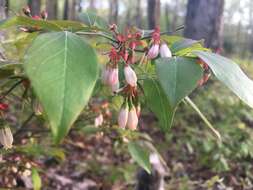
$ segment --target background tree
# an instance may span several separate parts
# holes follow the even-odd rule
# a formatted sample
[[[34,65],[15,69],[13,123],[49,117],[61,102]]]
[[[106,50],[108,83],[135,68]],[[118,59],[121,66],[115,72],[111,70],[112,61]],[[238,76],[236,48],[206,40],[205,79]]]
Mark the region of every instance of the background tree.
[[[0,0],[0,19],[5,19],[7,15],[7,11],[9,10],[6,9],[6,5],[7,1],[5,0]]]
[[[71,20],[75,20],[76,18],[76,3],[77,5],[76,0],[71,0],[71,3],[69,9],[69,19]]]
[[[95,11],[96,9],[96,0],[90,0],[89,9]]]
[[[136,0],[136,15],[135,16],[136,26],[140,28],[142,27],[142,17],[141,4],[141,0]]]
[[[63,15],[63,19],[65,20],[69,19],[68,18],[69,13],[68,15],[69,9],[69,0],[65,0],[64,3],[64,8]]]
[[[32,16],[33,15],[39,15],[40,14],[41,4],[41,0],[28,0],[28,5],[31,9]]]
[[[222,20],[224,5],[224,0],[188,0],[187,8],[187,12],[185,24],[185,31],[184,35],[189,38],[195,39],[196,40],[205,39],[205,45],[208,47],[215,49],[220,48],[222,45],[222,24],[223,24]]]
[[[118,4],[118,0],[110,0],[109,2],[110,6],[109,15],[109,22],[110,24],[114,23],[117,24],[118,22],[118,6],[119,8]]]
[[[160,15],[160,0],[149,0],[147,1],[148,5],[147,7],[148,17],[148,28],[150,29],[154,29],[155,27],[155,26],[159,25]]]
[[[57,17],[58,5],[58,1],[56,0],[47,0],[46,3],[46,9],[48,13],[48,18],[51,19],[56,19]]]

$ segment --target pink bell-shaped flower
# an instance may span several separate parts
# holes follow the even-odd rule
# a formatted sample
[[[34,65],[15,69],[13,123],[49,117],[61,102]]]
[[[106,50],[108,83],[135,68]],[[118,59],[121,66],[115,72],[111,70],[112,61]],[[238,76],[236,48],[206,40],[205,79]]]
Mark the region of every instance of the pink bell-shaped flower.
[[[159,44],[153,44],[149,50],[147,55],[148,59],[153,59],[157,57],[159,53]]]
[[[129,110],[127,104],[126,106],[122,106],[122,107],[119,112],[118,119],[118,123],[119,127],[124,129],[126,126],[128,119]]]
[[[105,66],[105,68],[104,66],[102,70],[101,79],[103,84],[108,85],[109,83],[110,68],[109,68]]]
[[[136,109],[133,105],[129,112],[128,117],[127,123],[127,127],[132,130],[136,130],[138,123],[138,119]]]
[[[126,67],[125,65],[124,71],[125,79],[127,83],[133,87],[137,86],[137,77],[135,72],[128,64]]]
[[[116,84],[116,82],[117,84],[119,80],[118,79],[118,68],[111,68],[109,72],[108,84],[111,86]]]
[[[104,115],[100,114],[94,119],[94,126],[97,127],[102,125],[103,123],[103,116]]]
[[[169,48],[166,43],[162,43],[160,49],[160,56],[163,58],[167,58],[165,57],[169,58],[172,57],[172,54]]]
[[[5,147],[3,148],[8,149],[12,148],[13,140],[13,136],[11,131],[9,127],[3,127],[5,128],[1,128],[0,131],[0,143]]]

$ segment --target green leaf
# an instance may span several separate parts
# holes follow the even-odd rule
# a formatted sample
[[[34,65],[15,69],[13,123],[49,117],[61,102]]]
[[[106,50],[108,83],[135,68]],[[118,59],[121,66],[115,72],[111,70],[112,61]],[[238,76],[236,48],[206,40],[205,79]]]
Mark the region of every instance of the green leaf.
[[[60,27],[65,30],[68,29],[70,31],[75,32],[73,31],[85,30],[89,30],[89,27],[88,27],[84,24],[80,22],[67,20],[49,20],[46,22],[52,23],[50,24],[54,24]]]
[[[97,79],[98,71],[98,67],[96,54],[89,44],[86,43],[83,39],[72,33],[68,32],[56,32],[43,34],[34,40],[25,57],[24,62],[24,68],[39,99],[49,120],[53,134],[55,142],[59,143],[67,133],[70,127],[74,122],[88,101],[91,95]]]
[[[201,42],[199,41],[198,41],[190,39],[183,38],[183,39],[172,44],[171,49],[172,52],[175,53],[183,49],[193,46],[194,44],[198,44]]]
[[[174,112],[175,114],[175,107],[174,109],[171,107],[166,95],[163,91],[159,83],[156,81],[152,79],[146,79],[142,87],[143,87],[147,105],[156,116],[158,118],[160,127],[163,131],[167,131],[171,126],[173,122]]]
[[[32,168],[32,175],[33,189],[36,190],[40,190],[42,186],[41,178],[40,177],[38,171],[34,168]]]
[[[143,149],[141,146],[134,142],[129,142],[128,144],[128,148],[129,152],[132,157],[137,163],[141,167],[146,170],[150,175],[151,172],[151,165],[149,159],[149,152]]]
[[[248,78],[236,63],[220,55],[209,52],[199,51],[194,51],[196,52],[192,52],[195,54],[207,64],[211,69],[216,77],[222,82],[231,90],[243,101],[252,108],[253,108],[253,81]]]
[[[202,76],[202,68],[196,63],[196,59],[185,58],[181,57],[174,57],[172,58],[160,58],[155,61],[156,66],[156,70],[159,82],[168,98],[169,101],[172,108],[175,108],[179,102],[193,91],[197,85],[198,80],[200,80]]]
[[[84,24],[79,22],[74,21],[56,20],[46,20],[48,21],[42,20],[38,20],[27,17],[21,16],[16,16],[0,21],[0,29],[5,29],[14,26],[21,26],[38,27],[45,30],[52,31],[62,31],[68,29],[72,31],[84,30],[86,29],[87,31],[88,27]]]
[[[108,30],[109,25],[108,24],[103,18],[94,13],[90,11],[86,11],[88,12],[82,13],[79,15],[80,22],[81,21],[86,24],[86,25],[90,27],[94,27],[98,29],[99,30]]]
[[[40,20],[36,20],[28,17],[20,16],[16,16],[14,17],[13,17],[0,21],[0,29],[5,29],[14,26],[22,25],[23,26],[40,27],[47,30],[60,31],[64,29],[53,23],[47,22],[49,21]]]

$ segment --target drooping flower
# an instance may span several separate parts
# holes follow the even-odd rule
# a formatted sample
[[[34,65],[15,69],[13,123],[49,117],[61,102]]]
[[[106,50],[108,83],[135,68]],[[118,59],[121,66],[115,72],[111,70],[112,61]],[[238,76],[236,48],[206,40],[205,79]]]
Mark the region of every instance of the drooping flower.
[[[117,84],[119,82],[118,75],[118,68],[110,68],[109,73],[108,84],[111,86]]]
[[[111,84],[111,88],[112,92],[117,92],[119,90],[120,84],[118,79],[117,83],[116,83],[112,85]]]
[[[110,69],[109,68],[105,66],[102,70],[101,79],[103,84],[107,85],[108,84],[110,83],[108,82],[109,80]]]
[[[172,54],[169,48],[166,43],[162,43],[160,49],[160,56],[163,58],[167,57],[168,58],[172,57]]]
[[[103,115],[100,113],[94,120],[94,126],[97,127],[102,125],[103,123]]]
[[[22,9],[22,10],[25,15],[30,17],[31,15],[31,11],[29,6],[27,6]]]
[[[118,124],[120,128],[125,128],[127,123],[128,119],[129,110],[127,105],[126,105],[122,106],[122,107],[119,112],[118,119]]]
[[[128,65],[124,67],[124,73],[126,81],[129,85],[133,87],[137,86],[137,77],[135,71]]]
[[[149,50],[147,55],[148,59],[153,59],[157,57],[159,53],[159,44],[153,44]]]
[[[133,106],[132,106],[129,112],[128,117],[127,123],[127,127],[132,130],[136,130],[138,123],[138,119],[135,107]]]
[[[13,140],[13,136],[11,131],[9,127],[3,127],[5,128],[1,128],[0,131],[0,143],[5,147],[3,148],[8,149],[12,148]]]
[[[48,18],[48,14],[47,11],[42,11],[40,15],[43,20],[46,20]]]

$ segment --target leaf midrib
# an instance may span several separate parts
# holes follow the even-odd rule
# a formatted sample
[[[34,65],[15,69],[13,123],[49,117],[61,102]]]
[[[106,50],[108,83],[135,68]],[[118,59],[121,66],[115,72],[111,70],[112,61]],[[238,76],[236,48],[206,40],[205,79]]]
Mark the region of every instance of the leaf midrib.
[[[66,83],[67,79],[66,81],[67,75],[66,77],[67,61],[67,55],[68,47],[67,49],[68,43],[68,32],[66,31],[63,33],[65,34],[64,47],[64,59],[63,64],[64,62],[63,67],[63,87],[62,92],[63,90],[62,96],[62,100],[63,104],[61,104],[62,106],[61,105],[60,121],[59,125],[61,125],[63,121],[64,117],[65,103],[66,86]]]

